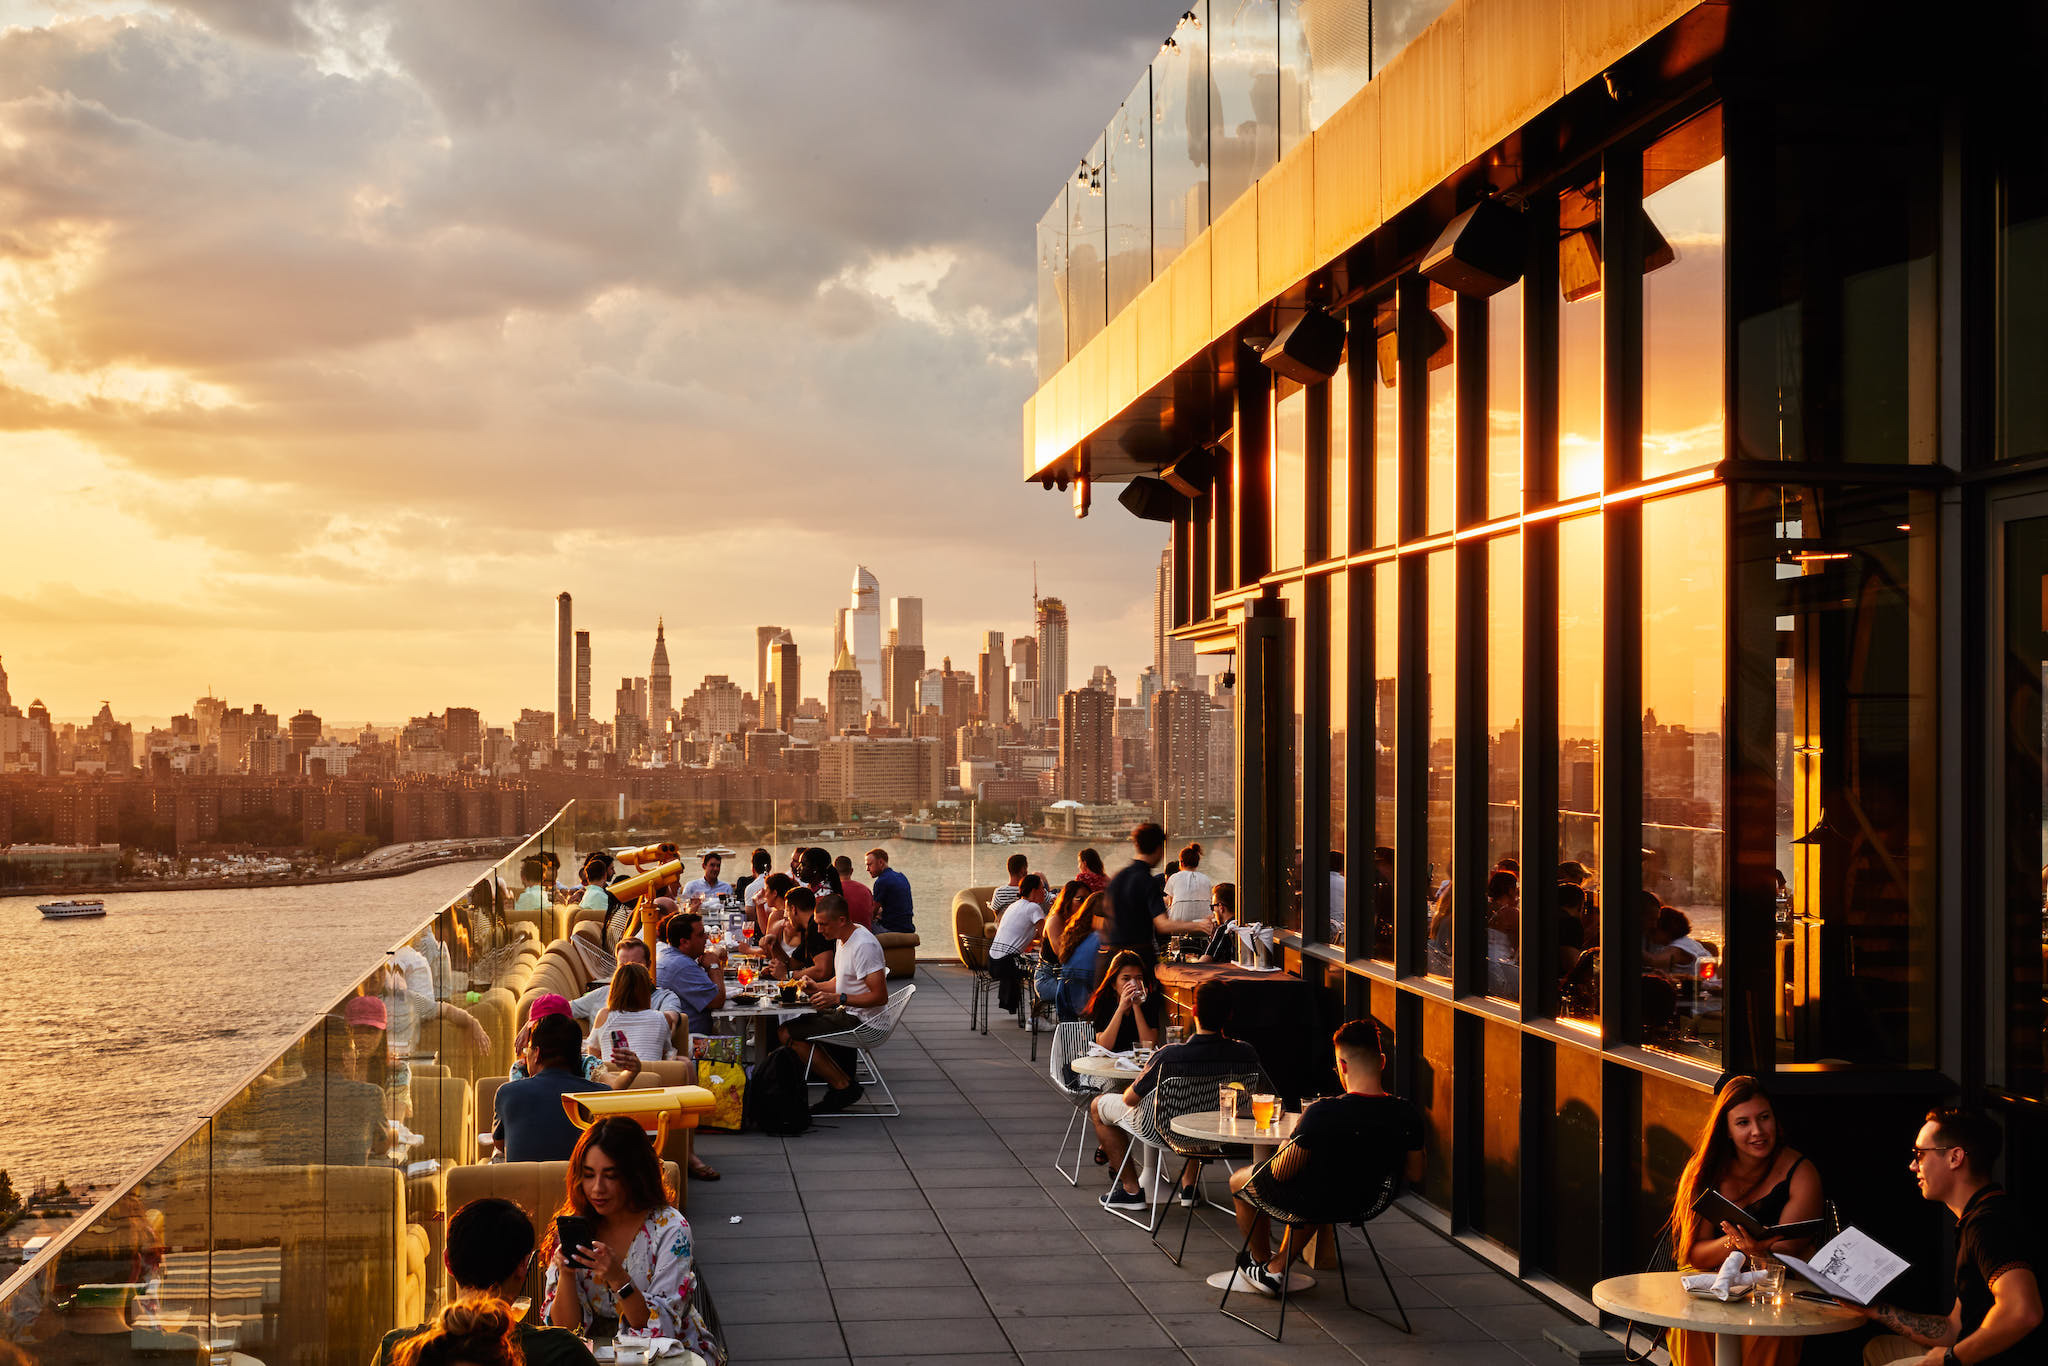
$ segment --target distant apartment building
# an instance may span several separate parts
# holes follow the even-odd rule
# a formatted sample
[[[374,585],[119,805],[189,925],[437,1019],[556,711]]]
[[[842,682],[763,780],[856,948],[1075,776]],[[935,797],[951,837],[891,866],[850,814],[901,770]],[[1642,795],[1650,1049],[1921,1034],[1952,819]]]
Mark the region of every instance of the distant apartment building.
[[[992,725],[1007,726],[1011,720],[1010,709],[1009,668],[1006,659],[1003,632],[986,630],[978,663],[976,679],[977,715]]]
[[[1063,692],[1058,703],[1058,797],[1091,805],[1112,801],[1116,795],[1117,768],[1113,753],[1115,698],[1094,688]]]
[[[880,738],[859,734],[829,736],[819,745],[818,800],[825,803],[891,807],[910,809],[937,801],[943,793],[945,765],[940,741],[922,737]]]
[[[1199,830],[1210,801],[1209,727],[1212,704],[1208,696],[1192,688],[1173,688],[1162,690],[1152,701],[1152,761],[1155,798],[1161,808],[1161,822],[1170,834],[1191,833]]]
[[[1064,601],[1054,596],[1038,599],[1035,611],[1036,677],[1041,708],[1040,719],[1050,719],[1052,710],[1069,688],[1068,617]]]
[[[458,765],[480,763],[482,756],[483,727],[480,714],[475,708],[449,707],[444,714],[445,746]]]

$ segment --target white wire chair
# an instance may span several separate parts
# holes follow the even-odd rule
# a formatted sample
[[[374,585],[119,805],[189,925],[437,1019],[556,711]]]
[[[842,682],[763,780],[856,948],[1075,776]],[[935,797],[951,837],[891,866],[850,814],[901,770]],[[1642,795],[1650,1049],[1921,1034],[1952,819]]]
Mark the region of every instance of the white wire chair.
[[[1144,1148],[1153,1149],[1155,1158],[1152,1185],[1145,1217],[1141,1218],[1135,1212],[1112,1205],[1103,1206],[1110,1214],[1155,1236],[1163,1222],[1166,1210],[1163,1187],[1167,1164],[1165,1160],[1167,1145],[1157,1126],[1154,1109],[1159,1093],[1154,1089],[1118,1123],[1131,1137],[1123,1158],[1111,1180],[1110,1190],[1120,1189],[1125,1170],[1136,1160],[1139,1164],[1139,1176],[1141,1191],[1144,1186],[1143,1176]]]
[[[1178,1116],[1217,1108],[1219,1087],[1238,1083],[1251,1093],[1269,1091],[1272,1085],[1261,1072],[1246,1073],[1179,1074],[1162,1076],[1157,1084],[1154,1125],[1166,1149],[1175,1156],[1195,1162],[1196,1201],[1224,1213],[1234,1213],[1234,1203],[1220,1203],[1205,1193],[1202,1184],[1209,1162],[1222,1161],[1227,1171],[1234,1171],[1234,1161],[1251,1157],[1249,1145],[1215,1145],[1174,1132],[1171,1121]],[[1176,1267],[1182,1263],[1195,1212],[1193,1204],[1188,1207],[1179,1250],[1168,1255]],[[1163,1253],[1167,1248],[1154,1236],[1154,1241]]]
[[[1099,1090],[1071,1071],[1071,1063],[1086,1054],[1094,1036],[1094,1030],[1088,1022],[1059,1023],[1053,1032],[1049,1061],[1049,1080],[1068,1101],[1074,1111],[1055,1153],[1055,1170],[1069,1181],[1070,1185],[1078,1186],[1082,1152],[1092,1132],[1092,1124],[1086,1120],[1089,1105]],[[1075,1139],[1075,1158],[1072,1172],[1058,1165],[1077,1126],[1081,1131]]]
[[[815,1062],[815,1045],[830,1044],[855,1049],[856,1059],[851,1075],[854,1082],[881,1091],[880,1101],[863,1100],[834,1114],[841,1117],[862,1118],[866,1117],[885,1118],[900,1116],[901,1110],[874,1060],[873,1050],[889,1040],[900,1020],[904,1009],[917,990],[916,984],[905,984],[891,991],[888,1002],[879,1013],[852,1029],[812,1037],[808,1042],[814,1046],[806,1072],[806,1084],[824,1085],[810,1076],[810,1068]]]

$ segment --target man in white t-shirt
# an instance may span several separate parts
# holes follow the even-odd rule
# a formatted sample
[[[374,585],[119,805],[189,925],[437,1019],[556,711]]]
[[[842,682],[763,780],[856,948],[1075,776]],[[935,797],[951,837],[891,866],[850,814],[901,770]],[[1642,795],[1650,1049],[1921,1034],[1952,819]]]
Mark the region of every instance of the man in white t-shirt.
[[[849,1075],[850,1055],[810,1043],[813,1037],[850,1031],[882,1011],[888,1003],[887,968],[884,952],[873,933],[853,922],[843,897],[829,892],[818,898],[813,923],[822,934],[835,941],[833,979],[813,985],[810,999],[817,1013],[793,1019],[781,1027],[781,1038],[831,1087],[813,1109],[814,1113],[834,1113],[858,1101],[865,1089]]]
[[[1042,875],[1027,872],[1019,885],[1019,895],[1003,911],[990,951],[989,970],[998,987],[998,1007],[1007,1012],[1017,1012],[1020,1006],[1023,978],[1018,956],[1039,942],[1045,917],[1046,891]],[[1021,1016],[1018,1025],[1025,1026]]]

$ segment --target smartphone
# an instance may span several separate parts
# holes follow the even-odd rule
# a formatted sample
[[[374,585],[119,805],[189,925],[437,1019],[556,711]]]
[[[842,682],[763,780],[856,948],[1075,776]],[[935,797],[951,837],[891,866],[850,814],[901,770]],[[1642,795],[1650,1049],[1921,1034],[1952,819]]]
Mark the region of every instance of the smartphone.
[[[563,1249],[564,1255],[573,1259],[580,1248],[598,1242],[598,1229],[595,1221],[585,1216],[569,1214],[555,1216],[555,1228],[558,1246]]]
[[[628,1047],[626,1037],[622,1030],[611,1030],[611,1043],[614,1056],[620,1051]]]

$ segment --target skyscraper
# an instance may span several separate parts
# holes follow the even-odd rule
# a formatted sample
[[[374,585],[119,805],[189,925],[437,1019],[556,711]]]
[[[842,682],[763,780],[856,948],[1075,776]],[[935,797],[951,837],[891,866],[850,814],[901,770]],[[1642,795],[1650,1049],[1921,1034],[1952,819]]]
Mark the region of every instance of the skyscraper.
[[[649,676],[649,725],[655,730],[659,730],[672,708],[672,687],[670,665],[665,643],[664,622],[658,616],[656,637]]]
[[[1209,735],[1212,705],[1208,696],[1191,688],[1169,687],[1152,698],[1152,757],[1156,793],[1162,809],[1161,822],[1170,834],[1196,833],[1209,804],[1210,772]]]
[[[827,704],[828,734],[836,736],[849,731],[861,729],[863,716],[862,677],[857,663],[849,649],[843,645],[827,680]]]
[[[575,665],[572,602],[571,594],[564,590],[558,595],[557,684],[557,710],[559,734],[576,733],[575,684]]]
[[[445,711],[446,747],[458,763],[481,761],[483,748],[483,729],[479,712],[475,708],[450,707]],[[291,724],[294,741],[298,739],[299,721],[295,716]],[[319,718],[313,718],[313,724],[317,728]]]
[[[580,738],[588,734],[591,716],[591,657],[589,631],[575,631],[574,733]]]
[[[920,682],[924,674],[924,651],[921,644],[903,644],[899,628],[892,627],[883,648],[882,662],[883,682],[883,712],[892,724],[906,727],[922,706],[919,696]]]
[[[1011,641],[1012,696],[1015,703],[1017,721],[1027,725],[1034,724],[1057,708],[1056,698],[1045,695],[1038,690],[1039,673],[1037,640],[1032,636],[1020,636]]]
[[[1196,674],[1193,646],[1190,642],[1174,638],[1171,634],[1174,625],[1173,568],[1171,546],[1162,550],[1156,579],[1153,609],[1153,666],[1161,686],[1190,686]]]
[[[770,646],[769,681],[763,695],[763,721],[767,721],[772,711],[775,721],[774,725],[762,727],[791,732],[801,697],[801,669],[797,646],[790,632],[783,629]]]
[[[1099,805],[1116,799],[1113,733],[1115,698],[1097,689],[1085,689],[1063,693],[1058,700],[1059,740],[1059,786],[1062,799]]]
[[[1006,661],[1003,632],[985,631],[982,651],[979,657],[977,677],[978,713],[982,719],[996,725],[1008,725],[1010,718],[1009,668]]]
[[[895,632],[898,647],[922,651],[925,643],[923,637],[923,602],[921,597],[898,597],[890,599],[890,613],[889,628]]]
[[[1068,617],[1063,600],[1055,597],[1038,599],[1035,616],[1038,693],[1042,707],[1050,708],[1053,699],[1063,696],[1068,690],[1069,667],[1068,652]]]
[[[14,715],[11,702],[6,673],[4,666],[0,666],[0,715]]]
[[[854,658],[862,676],[863,702],[880,698],[882,694],[880,651],[882,641],[881,618],[881,599],[878,580],[865,566],[857,566],[851,588],[851,600],[844,617],[843,628],[846,646]],[[921,640],[921,606],[920,602],[920,636]]]

